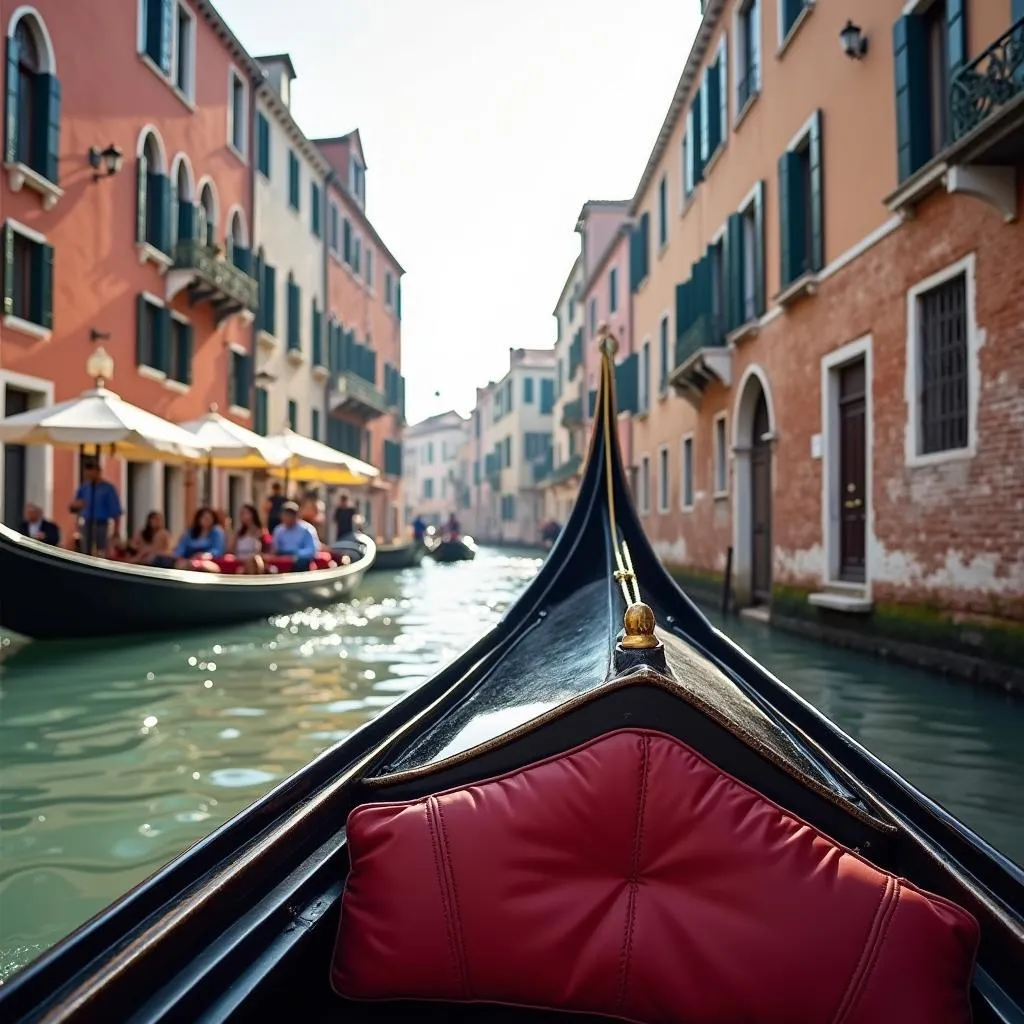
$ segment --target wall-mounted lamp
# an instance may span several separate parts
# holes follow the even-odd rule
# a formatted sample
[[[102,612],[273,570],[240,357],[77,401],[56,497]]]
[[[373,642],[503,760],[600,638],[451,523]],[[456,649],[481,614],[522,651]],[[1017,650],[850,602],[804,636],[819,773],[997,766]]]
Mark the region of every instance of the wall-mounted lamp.
[[[844,54],[851,59],[859,60],[866,55],[868,48],[868,40],[864,35],[861,28],[848,19],[840,34],[840,42]]]
[[[114,360],[101,345],[91,353],[86,363],[86,371],[89,377],[93,379],[97,389],[103,388],[108,381],[112,379],[114,371]]]
[[[91,342],[93,342],[109,340],[111,336],[109,332],[100,331],[91,327],[89,336]]]
[[[89,162],[96,172],[93,176],[94,182],[117,174],[123,166],[123,151],[113,143],[101,151],[95,147],[91,147],[89,151]]]

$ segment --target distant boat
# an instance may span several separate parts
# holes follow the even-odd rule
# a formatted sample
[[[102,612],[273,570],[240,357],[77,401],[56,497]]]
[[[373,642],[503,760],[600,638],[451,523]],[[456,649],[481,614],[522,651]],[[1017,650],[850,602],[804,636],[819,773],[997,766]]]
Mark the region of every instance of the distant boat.
[[[201,629],[296,612],[309,606],[327,606],[351,597],[375,559],[376,547],[371,541],[350,564],[301,572],[286,572],[251,575],[200,572],[132,564],[84,554],[38,542],[0,524],[0,627],[37,640],[82,638]]]
[[[419,566],[428,550],[422,542],[408,541],[394,544],[378,544],[376,548],[376,559],[371,567],[371,571],[394,571]]]
[[[442,563],[448,563],[462,561],[469,561],[475,559],[478,549],[476,544],[472,537],[467,535],[462,535],[456,538],[443,536],[428,548],[428,552],[435,561]]]

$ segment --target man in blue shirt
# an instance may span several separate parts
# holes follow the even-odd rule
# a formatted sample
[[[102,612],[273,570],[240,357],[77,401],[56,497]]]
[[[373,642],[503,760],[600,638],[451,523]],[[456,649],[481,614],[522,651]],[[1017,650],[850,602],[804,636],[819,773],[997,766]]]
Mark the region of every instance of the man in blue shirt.
[[[123,511],[115,485],[101,478],[99,463],[94,460],[86,460],[83,465],[83,479],[70,506],[70,511],[79,515],[82,525],[81,548],[88,554],[106,552],[111,534],[117,535]]]
[[[281,522],[274,530],[272,535],[273,551],[275,555],[291,557],[294,561],[292,571],[303,571],[308,570],[319,549],[319,539],[314,526],[298,518],[299,507],[295,502],[288,501],[281,508]]]

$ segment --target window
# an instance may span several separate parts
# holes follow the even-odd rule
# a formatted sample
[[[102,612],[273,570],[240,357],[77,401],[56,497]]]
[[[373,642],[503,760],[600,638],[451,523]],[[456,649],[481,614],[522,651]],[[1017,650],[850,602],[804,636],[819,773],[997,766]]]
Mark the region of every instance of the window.
[[[732,330],[759,319],[765,312],[763,201],[764,183],[759,181],[750,199],[740,212],[730,216],[727,227],[728,251],[728,273],[729,313],[727,330]]]
[[[797,25],[804,11],[812,7],[815,0],[778,0],[779,36],[780,44],[786,40]]]
[[[392,308],[394,304],[394,279],[390,270],[385,270],[385,289],[384,300],[386,308]]]
[[[726,423],[726,416],[723,412],[714,419],[713,430],[714,460],[713,464],[714,478],[714,493],[716,497],[724,496],[728,490],[728,457]]]
[[[365,252],[365,279],[368,287],[372,289],[374,285],[374,251],[367,245]]]
[[[552,413],[555,400],[555,392],[554,381],[550,378],[542,378],[540,384],[540,415],[549,415]]]
[[[289,399],[287,403],[287,415],[289,427],[292,431],[298,431],[298,405],[295,400]]]
[[[338,254],[339,250],[339,212],[338,207],[332,198],[329,208],[329,247],[331,252]]]
[[[247,86],[244,80],[235,69],[231,68],[229,72],[228,138],[229,145],[241,159],[245,160],[246,146],[247,100]]]
[[[641,349],[639,385],[638,412],[645,413],[649,411],[650,387],[650,340],[645,340]]]
[[[171,199],[168,179],[164,173],[163,155],[154,132],[149,132],[146,136],[137,165],[137,241],[167,254],[171,247]]]
[[[727,331],[726,314],[726,288],[727,284],[726,241],[721,237],[707,248],[707,256],[710,275],[711,330],[716,341],[720,340]]]
[[[608,283],[608,291],[609,313],[612,314],[616,313],[618,309],[618,268],[612,267],[609,272]]]
[[[39,235],[23,233],[9,221],[3,228],[4,267],[3,272],[3,313],[7,326],[14,326],[6,320],[11,318],[24,324],[33,324],[48,331],[53,327],[53,249]]]
[[[228,383],[228,402],[230,407],[245,410],[250,409],[250,396],[252,384],[252,358],[249,354],[231,349],[230,354],[230,365]]]
[[[321,238],[321,197],[320,188],[317,182],[312,181],[310,191],[311,231],[315,237]]]
[[[288,167],[289,205],[292,210],[299,211],[300,207],[300,199],[301,177],[299,160],[297,155],[294,150],[289,150],[288,157]]]
[[[589,302],[588,307],[588,328],[591,335],[596,335],[597,327],[597,299],[592,297]]]
[[[669,451],[667,446],[661,446],[658,453],[658,511],[666,514],[669,510],[670,481],[669,476]]]
[[[423,482],[423,499],[429,500],[433,498],[433,479],[427,477]]]
[[[287,286],[287,349],[292,352],[301,351],[301,289],[295,281],[293,275],[289,275]]]
[[[248,274],[251,269],[251,254],[246,245],[246,236],[241,211],[236,210],[231,217],[228,235],[226,240],[227,246],[227,254],[230,261],[234,266]]]
[[[969,444],[969,365],[967,287],[967,274],[962,272],[912,298],[916,302],[917,388],[917,455],[926,455],[967,449]]]
[[[256,433],[262,436],[267,436],[269,429],[269,394],[265,387],[259,386],[254,389],[255,406],[253,420],[253,428]]]
[[[641,515],[646,515],[650,509],[650,461],[648,455],[642,455],[640,461],[638,479],[639,499],[638,503],[639,507],[639,511]]]
[[[322,323],[322,314],[314,297],[311,306],[311,319],[310,323],[312,343],[312,362],[314,366],[325,366],[323,354]]]
[[[527,376],[523,378],[523,400],[524,404],[532,404],[534,400],[534,378]]]
[[[694,503],[694,482],[693,477],[694,469],[693,446],[694,442],[692,436],[686,436],[682,442],[682,460],[681,503],[684,510],[692,509]]]
[[[265,261],[261,251],[260,256],[257,261],[257,279],[259,286],[259,302],[257,314],[257,331],[272,337],[276,336],[276,268]]]
[[[649,271],[649,254],[650,244],[649,233],[650,215],[646,211],[641,216],[638,222],[632,226],[630,237],[630,284],[631,290],[634,294],[647,278]]]
[[[425,463],[429,465],[433,464],[434,450],[433,442],[427,442]]]
[[[781,275],[783,288],[805,274],[820,271],[824,265],[822,185],[821,127],[821,113],[816,111],[804,135],[780,158],[778,167],[781,251]]]
[[[360,273],[362,262],[362,239],[357,235],[353,234],[352,243],[352,258],[351,265],[353,270],[356,274]]]
[[[200,196],[200,203],[197,213],[197,219],[196,238],[204,245],[211,248],[216,244],[217,214],[214,196],[211,187],[208,183],[203,186]]]
[[[670,368],[669,327],[669,319],[666,315],[661,318],[659,329],[659,354],[658,391],[659,395],[667,393]]]
[[[137,297],[136,347],[136,359],[138,367],[145,367],[166,375],[169,369],[170,345],[170,314],[159,301],[148,295],[142,294]]]
[[[315,408],[311,410],[311,435],[314,440],[321,440],[321,426],[320,419],[321,415],[320,410]]]
[[[734,56],[735,78],[735,108],[737,117],[741,114],[747,105],[759,93],[760,84],[760,0],[744,0],[736,8],[733,36],[735,52]]]
[[[659,250],[663,248],[667,245],[668,237],[668,203],[667,180],[666,176],[663,175],[658,185],[658,244]]]
[[[727,54],[726,39],[724,33],[713,62],[706,67],[700,93],[701,115],[701,159],[706,164],[727,140],[728,126]]]
[[[190,100],[194,98],[196,37],[194,16],[185,3],[177,3],[174,43],[174,73],[173,84],[180,93]]]
[[[365,169],[355,157],[350,157],[350,191],[362,206],[365,201]]]
[[[342,225],[342,254],[344,262],[351,266],[353,258],[352,252],[353,244],[353,236],[351,223],[347,218],[343,218]]]
[[[169,331],[169,351],[166,370],[168,378],[184,385],[192,385],[193,329],[188,321],[173,312],[170,316]]]
[[[269,121],[262,112],[257,112],[256,121],[257,168],[260,174],[269,181],[271,177],[271,141]]]
[[[60,83],[48,65],[50,59],[43,44],[38,25],[33,15],[25,13],[18,21],[7,47],[7,115],[5,122],[4,162],[23,164],[54,185],[58,180],[61,97]]]

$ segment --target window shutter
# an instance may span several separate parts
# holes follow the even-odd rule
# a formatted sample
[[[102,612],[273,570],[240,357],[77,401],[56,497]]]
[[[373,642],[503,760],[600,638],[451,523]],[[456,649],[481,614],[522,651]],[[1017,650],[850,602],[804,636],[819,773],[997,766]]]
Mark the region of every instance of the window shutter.
[[[157,331],[154,366],[169,376],[171,371],[170,360],[170,311],[165,307],[158,310],[156,319]]]
[[[161,55],[161,35],[163,0],[145,0],[146,6],[146,23],[145,54],[160,67]]]
[[[810,132],[809,152],[810,166],[810,208],[806,213],[810,218],[811,237],[810,235],[811,253],[804,254],[809,264],[809,269],[815,272],[819,271],[825,266],[824,231],[822,116],[819,108],[815,113]]]
[[[136,360],[138,366],[144,366],[149,364],[148,339],[145,331],[147,303],[146,299],[141,294],[137,296],[136,305]]]
[[[352,258],[352,232],[350,223],[347,219],[343,219],[343,258],[346,264],[351,264]]]
[[[727,272],[727,305],[726,332],[730,331],[742,325],[746,319],[744,283],[745,252],[742,214],[734,213],[727,220],[727,255],[728,259]]]
[[[271,264],[264,264],[264,270],[265,288],[264,292],[265,298],[265,312],[264,328],[266,332],[272,336],[276,336],[276,270]]]
[[[401,285],[400,281],[395,284],[395,310],[397,319],[401,320],[402,316]]]
[[[1011,20],[1014,24],[1018,21],[1024,18],[1024,0],[1013,0],[1012,9]]]
[[[719,54],[717,63],[719,74],[719,130],[718,134],[720,143],[728,138],[728,55],[727,36],[724,32],[719,47]]]
[[[179,198],[178,213],[178,237],[179,243],[190,243],[196,238],[196,224],[197,210],[194,204],[187,202],[182,202]]]
[[[765,249],[764,200],[765,183],[762,179],[757,185],[757,189],[755,193],[754,220],[755,251],[754,266],[755,310],[758,317],[764,315],[766,308],[766,272]]]
[[[615,366],[615,388],[617,409],[622,412],[636,413],[638,409],[637,403],[638,399],[638,358],[636,353],[632,353]]]
[[[903,16],[894,23],[893,34],[897,135],[898,177],[901,182],[912,175],[928,161],[930,148],[930,116],[927,103],[927,43],[921,19],[913,16]]]
[[[251,250],[243,246],[233,246],[232,256],[234,265],[240,270],[247,274],[251,274],[252,262],[252,255]]]
[[[676,284],[675,296],[676,340],[674,365],[678,365],[683,361],[680,357],[680,340],[692,324],[691,299],[691,281]]]
[[[792,171],[792,154],[787,151],[780,156],[778,163],[779,211],[780,223],[780,265],[781,283],[784,288],[794,279],[793,266],[794,256],[793,233],[791,223],[790,197],[791,177],[797,177]]]
[[[194,330],[191,324],[181,324],[180,343],[177,354],[179,362],[177,369],[176,379],[187,385],[192,385],[192,371],[194,347]]]
[[[53,276],[54,250],[52,246],[45,244],[37,244],[33,249],[33,266],[31,314],[42,327],[52,330],[53,324]]]
[[[700,126],[700,152],[702,165],[711,155],[709,130],[710,126],[709,108],[710,90],[710,80],[709,69],[705,68],[702,84],[699,90],[695,106],[699,114]]]
[[[137,163],[137,212],[136,241],[144,244],[147,240],[147,229],[148,189],[149,177],[146,156],[140,156]]]
[[[170,250],[170,225],[171,207],[169,181],[164,175],[152,173],[148,175],[148,188],[152,194],[151,208],[153,215],[154,223],[147,225],[146,240],[161,251],[168,254]]]
[[[37,120],[30,130],[37,132],[37,144],[33,150],[41,157],[39,166],[33,168],[53,183],[58,183],[59,177],[60,130],[61,108],[61,89],[59,80],[55,76],[41,74],[37,76],[35,84],[36,97],[39,103],[36,115]]]
[[[19,130],[18,113],[20,108],[19,99],[19,82],[18,63],[19,57],[16,34],[12,33],[7,42],[6,83],[6,105],[4,162],[13,163],[17,161],[19,153]]]
[[[949,68],[952,76],[963,66],[967,58],[966,35],[967,30],[966,7],[965,0],[946,0],[946,12]]]
[[[5,224],[3,228],[3,256],[4,260],[3,273],[3,309],[4,315],[13,315],[14,309],[14,231],[10,225]]]

